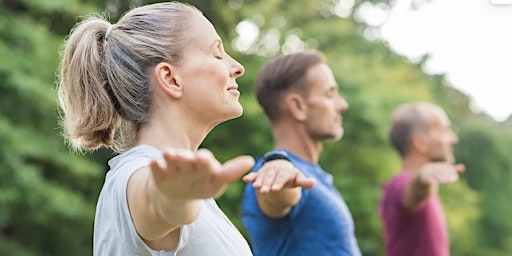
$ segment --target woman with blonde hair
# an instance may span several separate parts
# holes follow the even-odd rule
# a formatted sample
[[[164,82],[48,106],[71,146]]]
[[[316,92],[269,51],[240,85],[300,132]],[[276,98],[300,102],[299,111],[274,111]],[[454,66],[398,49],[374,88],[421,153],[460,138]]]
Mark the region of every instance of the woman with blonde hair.
[[[219,123],[240,116],[242,112],[236,79],[244,73],[244,68],[225,52],[221,40],[212,24],[193,6],[177,2],[168,2],[143,6],[130,10],[115,25],[98,16],[92,16],[76,24],[64,45],[60,69],[59,100],[63,113],[63,125],[65,134],[73,148],[81,150],[93,150],[103,146],[110,147],[121,154],[108,161],[110,168],[98,200],[94,228],[93,255],[251,255],[247,242],[219,208],[213,198],[223,192],[227,185],[238,179],[253,166],[254,160],[248,156],[240,156],[223,164],[219,163],[210,151],[198,148],[206,136]]]

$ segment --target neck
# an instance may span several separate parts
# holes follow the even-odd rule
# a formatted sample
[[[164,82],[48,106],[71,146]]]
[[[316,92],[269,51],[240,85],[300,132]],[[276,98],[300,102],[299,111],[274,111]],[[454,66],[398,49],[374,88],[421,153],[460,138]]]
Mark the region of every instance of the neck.
[[[213,127],[195,123],[178,112],[178,114],[174,114],[169,113],[164,115],[156,113],[151,122],[150,122],[144,127],[140,129],[137,135],[137,145],[146,144],[165,151],[168,147],[186,149],[197,151],[197,150],[209,132]]]
[[[302,124],[298,123],[293,123],[281,122],[281,123],[272,125],[275,143],[275,147],[285,149],[289,151],[295,155],[309,162],[316,164],[318,163],[319,157],[323,147],[322,141],[316,141],[311,138],[306,131]]]
[[[402,170],[414,172],[420,169],[421,167],[429,162],[426,158],[420,155],[412,153],[409,154],[403,157],[402,164]]]

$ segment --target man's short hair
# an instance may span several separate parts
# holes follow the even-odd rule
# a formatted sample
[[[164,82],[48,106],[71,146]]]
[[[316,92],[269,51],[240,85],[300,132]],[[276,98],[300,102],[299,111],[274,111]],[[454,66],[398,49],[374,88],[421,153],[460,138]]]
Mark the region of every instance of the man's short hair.
[[[318,51],[312,50],[308,50],[280,56],[269,61],[264,65],[257,78],[255,83],[256,95],[258,102],[271,122],[279,120],[281,115],[280,103],[284,94],[289,91],[294,90],[305,95],[307,92],[309,81],[307,78],[307,72],[311,67],[326,61],[325,56]]]

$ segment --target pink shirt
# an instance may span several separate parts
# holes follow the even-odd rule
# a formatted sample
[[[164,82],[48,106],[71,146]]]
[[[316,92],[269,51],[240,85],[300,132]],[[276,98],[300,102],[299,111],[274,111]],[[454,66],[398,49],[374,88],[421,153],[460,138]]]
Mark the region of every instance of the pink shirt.
[[[378,211],[383,223],[385,247],[387,256],[449,256],[449,239],[445,219],[441,202],[438,196],[431,196],[415,211],[408,210],[403,203],[403,195],[405,186],[411,178],[411,172],[402,171],[383,186],[383,195],[380,202]]]

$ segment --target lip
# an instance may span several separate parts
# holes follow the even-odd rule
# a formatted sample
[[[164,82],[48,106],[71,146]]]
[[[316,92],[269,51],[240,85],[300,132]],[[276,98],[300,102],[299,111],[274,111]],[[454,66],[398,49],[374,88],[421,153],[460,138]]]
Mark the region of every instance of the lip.
[[[228,88],[227,87],[227,91],[231,94],[237,96],[241,95],[240,94],[239,90],[238,92],[238,87],[236,86],[232,86]]]

